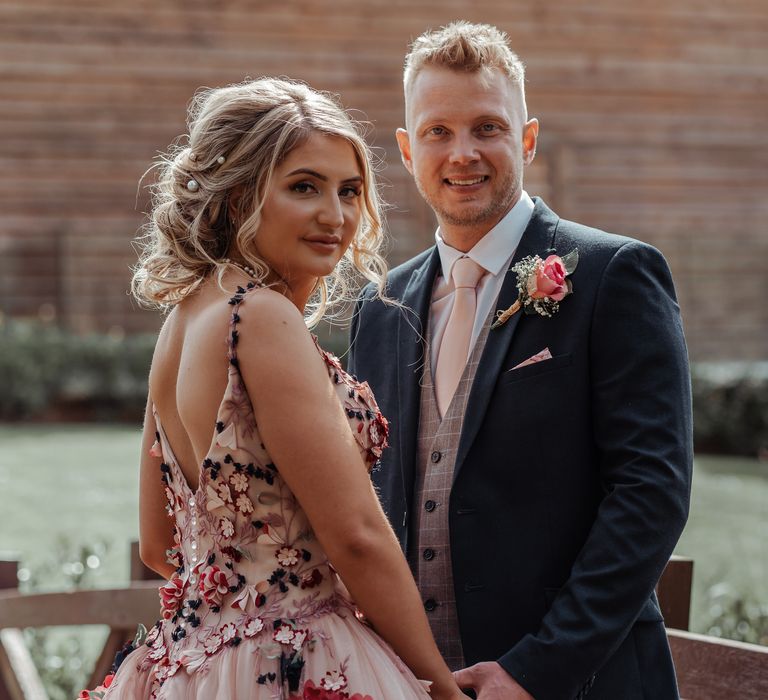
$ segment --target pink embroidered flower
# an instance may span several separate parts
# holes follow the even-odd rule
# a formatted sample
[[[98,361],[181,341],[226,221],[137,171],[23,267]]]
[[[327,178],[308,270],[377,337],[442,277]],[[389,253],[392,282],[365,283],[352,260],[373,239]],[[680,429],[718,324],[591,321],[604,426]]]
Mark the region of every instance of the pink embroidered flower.
[[[381,456],[382,451],[387,445],[387,439],[389,431],[389,427],[387,419],[379,412],[377,412],[374,419],[370,422],[369,429],[369,435],[372,445],[371,451],[377,458]]]
[[[340,361],[335,355],[320,348],[319,344],[316,338],[313,336],[315,343],[320,350],[327,364],[334,369],[338,371],[343,371],[343,369]]]
[[[295,631],[294,636],[292,642],[292,646],[295,651],[300,651],[309,634],[309,630],[301,629]]]
[[[226,538],[231,538],[234,533],[234,526],[230,519],[223,516],[220,520],[219,527],[220,533]]]
[[[329,690],[321,686],[315,686],[311,680],[308,680],[304,686],[300,700],[372,700],[371,696],[364,696],[357,694],[351,697],[346,692]]]
[[[182,565],[183,559],[181,551],[177,548],[173,548],[166,550],[166,561],[172,565],[176,568],[178,568]]]
[[[568,293],[566,282],[567,271],[561,257],[556,255],[550,255],[542,262],[536,266],[535,273],[528,279],[527,292],[532,299],[541,299],[548,297],[555,301],[562,301]]]
[[[178,661],[171,662],[166,659],[157,664],[155,668],[155,679],[161,684],[174,675],[178,670],[180,666]]]
[[[219,498],[225,503],[232,503],[231,493],[228,485],[224,482],[220,482],[216,484],[216,492]]]
[[[162,449],[159,440],[155,440],[149,451],[150,456],[158,458],[162,458]]]
[[[275,552],[275,556],[280,564],[285,567],[291,567],[296,565],[299,561],[300,553],[297,549],[290,547],[283,547]]]
[[[164,658],[167,654],[167,650],[165,644],[160,644],[159,646],[153,649],[153,651],[148,654],[148,658],[154,661],[159,661]]]
[[[251,604],[256,605],[259,598],[260,594],[254,585],[245,585],[238,595],[233,601],[231,605],[232,608],[239,609],[245,612]]]
[[[295,635],[294,630],[289,626],[285,624],[281,624],[273,633],[273,639],[277,642],[281,644],[291,645]]]
[[[256,635],[264,629],[264,625],[263,621],[259,618],[250,618],[244,628],[244,632],[245,636],[250,638]]]
[[[148,646],[152,647],[159,637],[161,631],[161,627],[159,623],[155,624],[148,633],[144,643]]]
[[[167,620],[171,619],[179,609],[184,596],[186,585],[177,573],[175,573],[168,582],[159,588],[159,593],[161,601],[162,617]]]
[[[324,577],[319,569],[315,568],[309,573],[304,575],[301,579],[301,583],[300,585],[301,589],[310,589],[315,587],[323,581]]]
[[[221,633],[223,642],[226,643],[231,642],[237,635],[237,630],[234,624],[230,622],[221,627],[220,633]]]
[[[93,700],[96,698],[102,698],[107,689],[110,687],[114,678],[114,674],[108,674],[99,686],[91,690],[82,690],[77,697],[77,700]],[[90,694],[94,692],[94,695]]]
[[[205,653],[210,656],[216,653],[222,645],[223,641],[222,637],[219,633],[214,633],[205,640],[204,645]]]
[[[204,570],[200,578],[199,589],[206,603],[211,606],[220,606],[224,595],[228,593],[229,587],[227,577],[225,573],[215,566],[211,566]]]
[[[336,671],[328,671],[323,679],[321,680],[320,685],[323,689],[334,691],[343,690],[347,685],[347,679],[343,673]]]
[[[250,514],[253,510],[253,505],[250,499],[243,493],[237,497],[236,506],[239,511],[244,514]]]
[[[229,481],[233,488],[238,492],[245,492],[248,487],[248,481],[247,477],[243,474],[239,473],[234,473],[229,477]]]
[[[208,511],[212,511],[218,508],[227,506],[226,505],[225,501],[220,498],[217,490],[210,484],[206,484],[206,508]]]

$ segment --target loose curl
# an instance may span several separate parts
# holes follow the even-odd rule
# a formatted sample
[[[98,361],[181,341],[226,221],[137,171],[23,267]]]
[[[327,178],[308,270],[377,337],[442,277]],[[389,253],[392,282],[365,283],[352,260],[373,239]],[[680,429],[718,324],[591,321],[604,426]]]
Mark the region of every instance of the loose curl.
[[[227,257],[244,261],[254,270],[260,282],[265,280],[271,269],[255,252],[262,207],[274,170],[292,150],[306,142],[314,132],[345,138],[353,147],[363,180],[361,198],[363,204],[360,224],[347,251],[330,275],[319,279],[305,312],[307,324],[311,326],[352,299],[354,270],[375,284],[383,297],[387,265],[380,252],[384,239],[372,154],[363,137],[361,128],[331,95],[313,90],[303,83],[284,79],[264,78],[222,88],[208,89],[197,93],[189,109],[187,145],[173,145],[160,159],[158,180],[152,187],[152,212],[139,240],[141,253],[132,278],[132,293],[144,305],[168,309],[196,291],[211,274],[217,273],[219,284],[228,266]],[[233,199],[235,191],[243,195]]]

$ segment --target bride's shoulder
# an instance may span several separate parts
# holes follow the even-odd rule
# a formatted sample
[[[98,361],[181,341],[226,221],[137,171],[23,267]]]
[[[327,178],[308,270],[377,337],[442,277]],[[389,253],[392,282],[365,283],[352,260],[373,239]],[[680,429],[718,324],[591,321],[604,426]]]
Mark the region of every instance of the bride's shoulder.
[[[269,354],[271,362],[299,362],[306,357],[308,352],[316,352],[313,340],[305,324],[303,316],[297,307],[282,294],[267,288],[257,288],[246,292],[235,305],[235,313],[233,317],[233,331],[237,331],[236,340],[237,353],[241,360],[251,358],[258,366],[264,366],[264,356]]]

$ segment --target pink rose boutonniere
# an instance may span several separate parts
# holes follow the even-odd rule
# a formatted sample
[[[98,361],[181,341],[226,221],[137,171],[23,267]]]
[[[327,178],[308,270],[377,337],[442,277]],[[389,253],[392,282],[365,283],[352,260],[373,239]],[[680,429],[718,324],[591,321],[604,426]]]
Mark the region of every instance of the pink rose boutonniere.
[[[565,256],[551,255],[543,260],[537,255],[524,258],[511,268],[517,277],[518,298],[511,306],[504,310],[498,310],[496,319],[490,329],[498,328],[522,308],[526,314],[536,314],[546,317],[550,317],[559,310],[559,303],[573,291],[572,283],[567,277],[576,269],[579,257],[575,249]]]

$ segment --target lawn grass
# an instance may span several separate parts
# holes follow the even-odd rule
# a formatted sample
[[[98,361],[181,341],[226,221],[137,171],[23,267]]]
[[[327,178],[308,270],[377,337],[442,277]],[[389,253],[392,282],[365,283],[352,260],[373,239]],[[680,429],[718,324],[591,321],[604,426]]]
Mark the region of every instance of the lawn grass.
[[[138,539],[138,462],[141,432],[138,427],[77,425],[33,426],[0,425],[0,552],[18,554],[24,566],[34,569],[51,558],[62,537],[71,542],[89,544],[102,540],[111,545],[97,574],[94,581],[100,586],[121,585],[129,578],[129,541]]]
[[[110,549],[94,580],[98,586],[122,585],[128,578],[128,543],[138,537],[138,462],[140,435],[138,427],[114,426],[4,426],[0,426],[0,552],[16,552],[26,567],[35,568],[51,556],[60,535],[76,543],[110,542]],[[696,458],[690,518],[676,552],[695,559],[692,623],[693,631],[707,632],[710,600],[707,592],[717,584],[727,583],[735,594],[768,606],[768,463],[745,459],[701,456]]]
[[[710,608],[716,605],[715,593],[739,597],[768,608],[768,463],[739,458],[700,456],[695,460],[690,516],[675,553],[694,558],[694,577],[691,624],[692,631],[706,634],[709,630]]]

